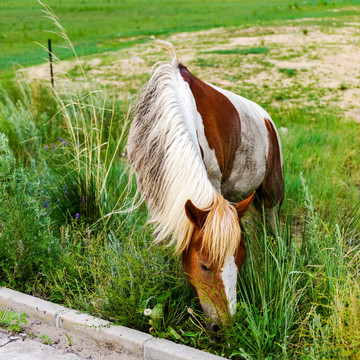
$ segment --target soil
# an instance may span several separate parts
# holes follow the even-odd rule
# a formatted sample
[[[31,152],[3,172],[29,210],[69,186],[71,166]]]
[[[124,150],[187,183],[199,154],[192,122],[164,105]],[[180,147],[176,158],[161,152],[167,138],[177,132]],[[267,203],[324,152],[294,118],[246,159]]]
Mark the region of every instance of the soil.
[[[13,338],[16,341],[25,341],[32,340],[44,344],[52,349],[55,349],[64,354],[75,354],[79,360],[81,359],[94,360],[100,360],[104,359],[109,360],[144,360],[144,358],[136,355],[126,353],[111,343],[103,343],[57,327],[51,324],[43,322],[31,317],[28,317],[28,324],[24,326],[19,334],[14,334]]]

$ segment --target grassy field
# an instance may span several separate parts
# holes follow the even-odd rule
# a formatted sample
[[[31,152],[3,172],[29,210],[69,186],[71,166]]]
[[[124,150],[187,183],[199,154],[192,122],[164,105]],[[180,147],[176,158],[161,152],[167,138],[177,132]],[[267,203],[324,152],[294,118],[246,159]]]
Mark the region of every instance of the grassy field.
[[[234,359],[358,359],[360,340],[360,288],[358,284],[360,232],[360,152],[360,75],[357,62],[360,52],[360,25],[357,15],[360,8],[353,2],[322,1],[290,2],[244,2],[239,18],[243,23],[239,28],[235,1],[202,3],[203,13],[190,0],[177,7],[171,2],[155,11],[161,2],[155,2],[151,11],[129,2],[108,2],[100,6],[87,1],[76,7],[66,0],[54,9],[81,54],[91,54],[66,62],[55,62],[55,92],[48,87],[48,65],[30,67],[13,79],[10,72],[3,72],[5,79],[0,92],[0,284],[78,309],[127,326]],[[143,36],[156,33],[175,44],[183,61],[198,77],[258,102],[271,114],[280,132],[285,164],[286,198],[281,209],[278,230],[275,236],[250,216],[247,228],[248,259],[239,277],[238,306],[236,315],[224,330],[220,343],[213,343],[203,327],[204,319],[183,275],[179,259],[172,256],[172,249],[152,244],[152,227],[146,223],[147,214],[145,204],[133,212],[104,217],[114,210],[130,206],[137,187],[127,168],[125,143],[131,116],[127,116],[134,95],[148,78],[153,64],[168,57],[164,52],[142,41]],[[40,10],[36,2],[6,2],[1,12],[29,14],[30,34],[40,35],[40,29],[51,29],[51,22],[33,22],[30,18]],[[23,39],[17,43],[27,54],[25,64],[38,63],[37,49]],[[126,40],[123,50],[104,54],[98,52],[122,48],[116,38],[120,31]],[[5,70],[18,55],[10,51],[2,59]],[[21,23],[9,24],[3,34],[11,38]],[[182,34],[176,31],[204,29],[224,25],[230,27]],[[128,10],[126,22],[116,26],[117,15]],[[75,55],[55,49],[56,56],[68,58]],[[101,25],[91,33],[86,29],[88,23]],[[152,308],[152,316],[143,315],[146,308]],[[101,21],[105,13],[109,21]]]
[[[311,17],[315,20],[327,16],[335,17],[359,13],[358,7],[349,8],[349,5],[360,5],[360,0],[344,1],[316,0],[296,1],[292,0],[248,1],[225,0],[221,1],[209,0],[198,2],[190,0],[180,2],[174,1],[157,0],[150,2],[142,0],[133,1],[129,0],[77,1],[66,0],[60,1],[49,0],[45,2],[53,8],[61,23],[66,29],[79,55],[98,53],[130,46],[135,43],[145,41],[148,36],[203,29],[224,26],[247,26],[251,24],[267,24],[290,19]],[[62,59],[73,56],[72,52],[62,49],[63,39],[46,31],[57,31],[55,27],[42,15],[42,6],[35,0],[22,0],[16,1],[2,0],[0,12],[2,20],[0,26],[2,49],[0,56],[0,76],[9,78],[13,76],[15,70],[21,67],[40,63],[48,56],[37,43],[47,47],[47,39],[50,37],[55,45],[60,46],[55,50]],[[333,8],[339,11],[333,12]]]

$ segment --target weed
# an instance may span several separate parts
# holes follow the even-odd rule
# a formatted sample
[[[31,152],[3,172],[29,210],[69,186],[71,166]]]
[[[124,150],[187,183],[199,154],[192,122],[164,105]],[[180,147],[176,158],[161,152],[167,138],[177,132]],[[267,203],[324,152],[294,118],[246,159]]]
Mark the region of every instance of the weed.
[[[22,328],[22,325],[27,324],[27,314],[25,313],[20,314],[16,312],[9,310],[0,309],[0,327],[6,327],[9,331],[16,332],[20,332]]]
[[[44,334],[40,336],[40,337],[45,345],[51,345],[51,341],[49,336]]]
[[[65,334],[65,335],[68,341],[68,346],[72,346],[73,345],[73,341],[71,336],[66,333]]]

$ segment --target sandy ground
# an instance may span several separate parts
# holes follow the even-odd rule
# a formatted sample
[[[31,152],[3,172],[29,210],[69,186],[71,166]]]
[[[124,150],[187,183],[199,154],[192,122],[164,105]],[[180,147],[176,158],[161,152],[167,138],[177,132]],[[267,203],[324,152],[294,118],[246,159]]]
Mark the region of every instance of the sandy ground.
[[[260,27],[223,29],[222,28],[196,32],[175,34],[165,39],[175,45],[180,58],[191,70],[204,80],[240,93],[245,84],[272,89],[279,86],[286,90],[288,88],[293,90],[297,84],[325,89],[323,101],[336,106],[343,110],[345,119],[350,119],[360,122],[360,22],[346,24],[342,27],[320,26],[307,26],[304,18],[300,26],[298,21],[293,21],[289,26],[273,27]],[[169,57],[166,53],[149,42],[116,52],[84,58],[79,62],[86,72],[86,80],[91,83],[117,87],[120,91],[137,90],[142,86],[154,64]],[[231,65],[225,56],[204,53],[214,50],[252,48],[254,47],[268,47],[271,51],[263,57],[263,61],[271,65],[265,66],[250,60],[251,56],[243,57],[240,65]],[[80,74],[79,65],[72,61],[64,61],[55,64],[56,82],[60,83],[66,73],[72,72],[71,78],[83,85],[87,82]],[[48,64],[25,69],[25,74],[31,79],[48,81],[49,77]],[[216,67],[200,66],[196,62],[200,59],[217,61]],[[297,70],[296,77],[287,77],[277,70],[281,68]],[[240,81],[228,81],[232,74],[236,74]],[[307,101],[304,93],[304,106]]]
[[[28,323],[19,334],[8,334],[5,330],[1,330],[0,353],[0,360],[10,360],[17,359],[16,354],[18,354],[19,359],[22,359],[21,352],[32,353],[32,359],[75,359],[100,360],[104,359],[109,360],[144,360],[144,358],[124,352],[119,348],[110,343],[105,343],[96,341],[66,330],[58,328],[51,324],[45,323],[33,318],[29,317]],[[15,358],[7,358],[5,354],[11,352]],[[41,347],[38,343],[42,344]]]

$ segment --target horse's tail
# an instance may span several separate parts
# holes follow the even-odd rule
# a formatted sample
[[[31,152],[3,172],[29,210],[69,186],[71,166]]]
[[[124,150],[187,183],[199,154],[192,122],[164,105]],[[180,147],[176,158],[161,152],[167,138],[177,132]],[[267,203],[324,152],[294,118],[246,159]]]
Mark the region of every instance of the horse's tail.
[[[172,57],[171,62],[158,66],[149,81],[143,88],[140,94],[135,111],[134,119],[130,129],[127,147],[129,159],[135,171],[139,190],[149,209],[152,221],[155,225],[158,240],[168,238],[172,233],[178,251],[182,251],[186,246],[187,238],[191,236],[192,226],[186,217],[184,207],[187,200],[191,199],[198,207],[203,208],[210,206],[213,196],[213,189],[207,177],[206,170],[202,161],[201,152],[197,139],[196,120],[198,116],[194,98],[188,85],[183,79],[180,73],[180,65],[174,47],[167,42],[156,42],[169,51]]]

